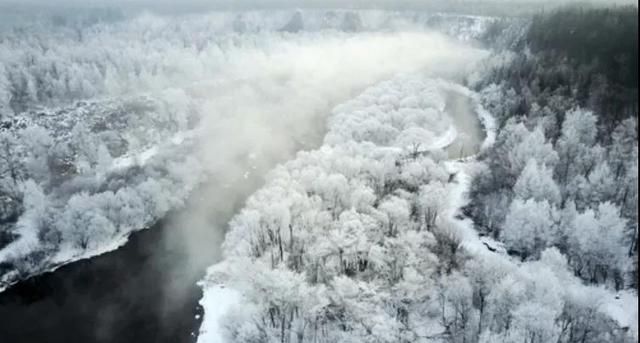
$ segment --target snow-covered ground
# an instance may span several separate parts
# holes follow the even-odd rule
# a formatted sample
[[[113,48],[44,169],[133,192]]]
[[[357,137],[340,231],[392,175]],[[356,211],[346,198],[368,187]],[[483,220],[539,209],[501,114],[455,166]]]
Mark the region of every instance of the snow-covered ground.
[[[197,343],[221,343],[225,341],[223,334],[223,330],[220,325],[221,319],[229,310],[232,306],[241,302],[241,295],[237,291],[218,284],[208,284],[204,283],[200,285],[204,288],[203,296],[199,303],[205,310],[205,314],[201,324],[201,328],[198,337]]]
[[[606,313],[610,315],[612,319],[616,320],[622,328],[628,328],[633,334],[633,336],[637,341],[638,337],[638,296],[636,292],[632,290],[626,290],[618,292],[608,292],[606,299],[603,299],[602,310]]]

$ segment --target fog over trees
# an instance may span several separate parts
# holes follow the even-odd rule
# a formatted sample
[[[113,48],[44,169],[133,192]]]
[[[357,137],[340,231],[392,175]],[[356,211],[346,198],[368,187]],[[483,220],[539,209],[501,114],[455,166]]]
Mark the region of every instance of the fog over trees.
[[[229,10],[223,0],[209,5],[219,11],[176,13],[174,4],[159,2],[154,14],[144,2],[77,7],[77,12],[58,11],[33,1],[34,13],[0,2],[28,20],[0,24],[0,292],[24,280],[78,260],[103,254],[127,243],[129,236],[183,211],[178,229],[190,258],[198,258],[203,250],[221,252],[202,278],[204,318],[197,342],[287,342],[596,343],[637,341],[638,233],[638,93],[637,5],[605,7],[600,2],[538,11],[544,2],[454,1],[447,5],[407,1],[388,11],[389,3],[381,0],[375,9],[323,9],[313,0],[294,11],[287,2],[241,3]],[[205,241],[189,227],[202,224],[213,209],[201,203],[222,203],[206,190],[242,184],[255,190],[241,205],[223,231],[224,244]],[[194,0],[192,8],[210,8]],[[349,8],[366,7],[354,1]]]

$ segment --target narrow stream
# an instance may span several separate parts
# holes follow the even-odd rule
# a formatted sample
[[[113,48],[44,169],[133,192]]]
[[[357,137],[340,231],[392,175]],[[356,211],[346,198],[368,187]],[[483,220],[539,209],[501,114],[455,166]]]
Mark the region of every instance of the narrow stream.
[[[465,95],[455,91],[448,91],[446,94],[446,105],[445,110],[450,116],[458,134],[454,142],[445,149],[450,159],[462,158],[476,154],[479,150],[486,136],[486,134],[478,116],[475,112],[473,100]]]
[[[264,162],[260,168],[243,175],[226,175],[215,176],[191,198],[186,210],[177,211],[148,230],[139,231],[131,235],[129,242],[118,250],[86,260],[76,262],[45,274],[21,282],[0,294],[0,343],[33,343],[105,342],[170,343],[195,342],[202,315],[198,302],[202,294],[196,283],[205,273],[206,267],[219,260],[220,248],[228,221],[242,206],[246,198],[263,183],[263,176],[273,165]],[[447,97],[447,110],[461,135],[447,150],[450,157],[465,156],[476,152],[485,135],[468,97],[451,91]],[[320,141],[319,137],[311,137],[306,148]],[[250,160],[246,162],[246,170],[251,170]]]

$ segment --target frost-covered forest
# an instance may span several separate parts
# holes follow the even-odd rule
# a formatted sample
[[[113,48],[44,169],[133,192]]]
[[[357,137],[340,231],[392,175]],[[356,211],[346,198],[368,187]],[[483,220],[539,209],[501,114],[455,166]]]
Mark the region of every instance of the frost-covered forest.
[[[637,8],[586,10],[567,9],[526,19],[495,19],[478,38],[494,49],[482,66],[487,70],[466,80],[481,104],[495,118],[495,126],[485,122],[485,129],[496,129],[495,142],[487,142],[474,162],[453,162],[437,152],[422,153],[416,145],[397,143],[423,137],[393,125],[395,118],[418,109],[429,112],[439,105],[415,103],[414,97],[429,99],[411,79],[375,86],[334,111],[321,149],[300,155],[272,173],[266,186],[250,198],[244,210],[232,220],[224,245],[226,259],[208,272],[211,286],[222,282],[238,292],[213,288],[210,302],[216,300],[215,292],[238,298],[220,325],[231,342],[629,342],[637,340],[637,167],[638,163],[637,126]],[[437,134],[438,124],[414,122],[413,129]],[[471,177],[468,199],[460,192]],[[615,303],[621,298],[630,305],[622,310]],[[456,209],[462,206],[469,219],[464,220]]]
[[[638,92],[638,47],[629,38],[637,36],[637,10],[629,9],[584,11],[566,10],[535,17],[524,35],[509,42],[514,50],[509,63],[494,70],[480,86],[485,104],[497,118],[500,128],[496,144],[480,155],[487,167],[475,178],[471,192],[472,203],[467,208],[481,232],[503,241],[512,254],[525,259],[536,258],[544,248],[556,246],[567,258],[572,271],[589,283],[608,284],[618,289],[637,285],[637,249],[638,157],[637,134]],[[486,38],[498,42],[495,35]]]
[[[445,17],[425,15],[416,18],[404,13],[388,16],[378,11],[309,13],[304,23],[300,12],[282,11],[265,15],[259,12],[221,13],[172,19],[144,14],[130,20],[112,20],[113,13],[99,11],[92,22],[65,22],[57,19],[3,32],[0,71],[0,93],[2,172],[0,199],[0,241],[5,246],[0,252],[2,280],[5,284],[64,262],[102,252],[122,243],[130,231],[146,227],[174,208],[179,208],[194,187],[212,173],[223,167],[233,170],[236,160],[305,144],[311,126],[321,123],[324,103],[392,73],[413,71],[420,62],[442,60],[450,43],[441,35],[411,32],[393,33],[404,25],[439,25],[464,38],[476,32],[466,25],[481,26],[487,21],[470,18],[463,24]],[[262,117],[252,115],[257,109],[244,105],[235,110],[254,126],[234,135],[224,132],[225,118],[239,105],[241,94],[264,106]],[[287,130],[296,143],[275,139],[258,148],[244,146],[255,135],[265,135],[269,131]],[[227,152],[193,153],[196,145],[236,142],[239,147]],[[280,123],[266,123],[284,111],[290,112],[302,106],[301,101],[311,102],[312,108]],[[264,90],[284,92],[277,99],[262,100]],[[324,66],[316,78],[304,79],[306,71]],[[320,50],[334,54],[322,62],[314,60]],[[231,87],[248,79],[254,86],[238,90]],[[362,63],[369,49],[386,49]],[[328,77],[342,82],[332,89],[323,81]],[[294,71],[283,69],[293,59],[298,65]],[[442,46],[442,53],[426,48],[434,43]],[[346,70],[353,73],[367,72],[354,77],[339,75]],[[335,70],[336,61],[347,58],[351,60]],[[375,64],[387,64],[371,73],[367,70]],[[365,31],[351,40],[353,30]],[[277,103],[289,96],[290,103]]]
[[[421,10],[252,10],[178,14],[136,13],[107,8],[66,15],[45,15],[0,25],[0,292],[28,278],[120,248],[137,232],[182,212],[193,218],[177,224],[191,257],[204,250],[220,252],[207,271],[201,271],[204,315],[197,342],[283,342],[596,343],[637,341],[638,233],[638,6],[570,7],[510,16],[472,1],[472,15],[463,13],[464,4],[452,4],[449,13]],[[221,247],[189,233],[224,195],[206,193],[215,185],[232,189],[243,183],[254,190],[234,211],[227,228],[210,227],[225,236]],[[193,209],[194,193],[201,204]]]

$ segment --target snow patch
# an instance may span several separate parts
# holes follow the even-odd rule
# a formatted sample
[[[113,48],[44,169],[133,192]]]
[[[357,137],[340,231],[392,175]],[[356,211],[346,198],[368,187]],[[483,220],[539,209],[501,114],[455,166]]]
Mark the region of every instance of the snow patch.
[[[610,294],[602,307],[602,311],[610,316],[614,320],[619,323],[620,327],[627,328],[632,335],[634,339],[638,340],[638,295],[632,290],[624,290],[617,293],[609,292]]]
[[[201,283],[203,290],[203,296],[199,303],[205,310],[200,332],[198,338],[197,343],[219,343],[224,342],[224,338],[222,334],[221,319],[228,311],[232,306],[240,302],[241,295],[238,291],[231,289],[219,284],[213,285],[208,285]]]
[[[458,132],[455,127],[456,126],[451,125],[443,134],[434,139],[428,150],[434,150],[443,149],[452,144],[456,140],[458,136]]]
[[[82,260],[98,256],[118,249],[128,242],[128,238],[130,234],[137,230],[132,230],[123,233],[92,249],[79,249],[68,246],[59,250],[51,259],[49,268],[37,272],[37,274],[52,272],[65,265]],[[26,235],[13,242],[11,250],[6,249],[9,253],[0,256],[0,260],[4,258],[10,257],[10,253],[15,253],[22,250],[27,251],[33,251],[33,249],[28,249],[29,240],[30,235]],[[18,282],[23,280],[15,277],[15,275],[9,273],[5,275],[5,280],[1,280],[0,287],[0,293]],[[38,242],[36,237],[34,242]]]

